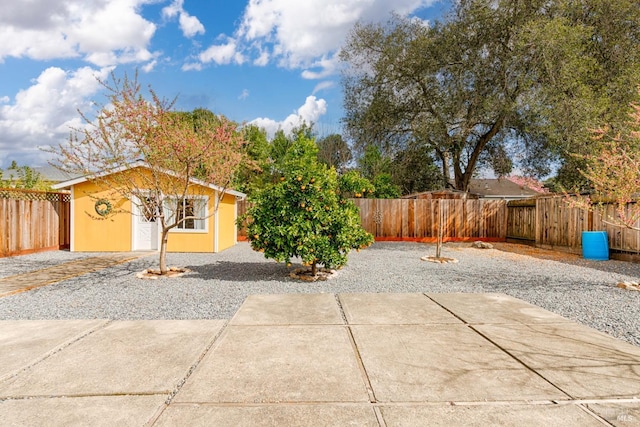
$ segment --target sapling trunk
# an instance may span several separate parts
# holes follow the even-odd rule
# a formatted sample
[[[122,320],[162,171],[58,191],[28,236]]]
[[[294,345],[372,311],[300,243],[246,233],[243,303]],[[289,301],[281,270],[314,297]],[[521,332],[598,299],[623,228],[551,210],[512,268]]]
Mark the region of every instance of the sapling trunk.
[[[160,249],[159,262],[160,274],[162,275],[167,274],[168,270],[166,262],[166,254],[168,238],[168,230],[163,227],[161,243]]]
[[[438,231],[436,249],[436,258],[440,258],[441,257],[441,253],[443,236],[443,219],[442,206],[440,201],[438,204],[439,209],[438,222]]]

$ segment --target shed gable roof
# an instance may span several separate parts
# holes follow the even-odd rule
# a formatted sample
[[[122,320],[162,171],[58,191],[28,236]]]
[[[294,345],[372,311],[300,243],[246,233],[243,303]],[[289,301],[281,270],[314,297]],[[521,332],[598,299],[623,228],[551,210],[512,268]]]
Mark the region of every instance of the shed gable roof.
[[[137,161],[128,165],[119,167],[107,172],[96,174],[89,174],[58,183],[52,186],[53,189],[60,189],[67,188],[89,181],[98,177],[106,176],[139,167],[147,169],[151,169],[147,163],[143,161]],[[214,184],[203,181],[192,177],[189,182],[217,191],[232,195],[239,198],[245,198],[246,194],[230,189],[225,189]],[[167,170],[162,170],[162,173],[171,176],[177,176],[174,172]]]

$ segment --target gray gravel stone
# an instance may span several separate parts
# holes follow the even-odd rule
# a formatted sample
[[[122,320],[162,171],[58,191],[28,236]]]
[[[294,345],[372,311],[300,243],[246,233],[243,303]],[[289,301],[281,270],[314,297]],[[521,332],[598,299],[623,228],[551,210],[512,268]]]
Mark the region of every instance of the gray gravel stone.
[[[637,281],[640,277],[640,264],[617,261],[592,261],[577,259],[561,262],[501,251],[497,249],[477,250],[466,244],[445,244],[442,256],[459,259],[456,264],[439,264],[421,261],[420,256],[435,255],[435,246],[416,243],[378,242],[367,249],[349,254],[349,263],[332,279],[322,282],[301,282],[288,277],[288,271],[301,266],[295,262],[290,268],[266,259],[243,242],[219,254],[168,253],[168,265],[186,267],[193,270],[182,277],[145,280],[135,278],[135,273],[157,265],[157,256],[151,256],[54,284],[0,299],[0,319],[226,319],[233,315],[247,296],[253,294],[371,292],[424,292],[441,293],[464,292],[500,292],[516,297],[634,344],[640,346],[640,293],[615,287],[620,280]],[[0,277],[56,264],[68,260],[97,255],[59,251],[0,259]]]

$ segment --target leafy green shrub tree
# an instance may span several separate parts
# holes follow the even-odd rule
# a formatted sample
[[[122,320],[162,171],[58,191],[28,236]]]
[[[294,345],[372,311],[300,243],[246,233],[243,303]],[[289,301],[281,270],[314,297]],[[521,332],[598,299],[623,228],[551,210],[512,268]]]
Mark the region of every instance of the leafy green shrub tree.
[[[15,160],[13,160],[10,166],[4,171],[0,168],[0,188],[14,188],[40,190],[50,190],[50,186],[48,182],[45,181],[40,173],[29,166],[19,166]]]
[[[339,194],[337,175],[334,169],[330,169],[316,160],[317,148],[313,140],[303,133],[299,133],[286,156],[280,180],[258,191],[250,200],[254,203],[245,216],[239,219],[239,223],[247,221],[247,237],[253,249],[264,253],[265,257],[290,264],[291,258],[299,257],[304,265],[310,266],[310,274],[315,277],[318,273],[317,266],[322,265],[327,268],[339,268],[346,264],[349,250],[365,248],[373,242],[373,236],[362,229],[357,208]]]
[[[355,198],[370,198],[374,197],[375,188],[369,180],[361,176],[360,172],[356,170],[350,170],[340,176],[338,182],[340,194],[344,197]]]
[[[393,183],[391,175],[387,173],[382,173],[375,176],[373,180],[373,184],[375,189],[374,196],[376,198],[399,198],[401,195],[401,188]]]

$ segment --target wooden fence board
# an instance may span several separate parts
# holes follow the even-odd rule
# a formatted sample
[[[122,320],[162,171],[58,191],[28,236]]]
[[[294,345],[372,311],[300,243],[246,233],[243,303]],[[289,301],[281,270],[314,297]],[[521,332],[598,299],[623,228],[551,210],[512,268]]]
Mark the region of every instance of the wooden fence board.
[[[560,249],[575,253],[581,253],[581,247],[582,231],[606,231],[609,239],[609,248],[614,251],[629,253],[640,254],[640,231],[605,223],[607,217],[615,217],[615,205],[604,205],[604,220],[598,211],[591,212],[568,205],[564,196],[539,198],[525,203],[520,202],[516,203],[512,202],[508,204],[507,238],[533,242],[538,246],[545,248]],[[640,227],[640,221],[637,222],[636,227]],[[633,209],[630,204],[627,209]]]
[[[352,199],[353,203],[359,208],[362,226],[380,240],[401,240],[436,241],[438,230],[440,206],[444,217],[444,240],[498,240],[515,239],[542,247],[580,253],[582,231],[605,230],[609,237],[609,246],[612,250],[636,254],[640,254],[640,231],[606,225],[598,212],[590,213],[584,210],[568,206],[564,197],[555,196],[506,203],[501,200],[402,199]],[[615,215],[614,206],[607,206],[605,215]],[[237,212],[244,212],[243,202]]]
[[[443,236],[445,240],[468,240],[473,239],[504,240],[506,235],[505,231],[507,214],[505,201],[448,199],[350,199],[359,209],[362,227],[380,240],[435,240],[438,235],[440,208],[443,215]],[[247,202],[242,200],[238,207],[238,215],[245,214]],[[244,235],[245,230],[241,227],[238,232],[241,239]]]
[[[0,257],[15,255],[53,249],[68,248],[70,243],[70,202],[68,193],[56,193],[9,189],[0,189]]]

